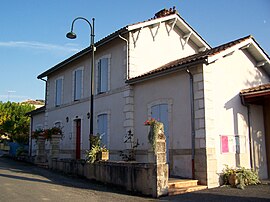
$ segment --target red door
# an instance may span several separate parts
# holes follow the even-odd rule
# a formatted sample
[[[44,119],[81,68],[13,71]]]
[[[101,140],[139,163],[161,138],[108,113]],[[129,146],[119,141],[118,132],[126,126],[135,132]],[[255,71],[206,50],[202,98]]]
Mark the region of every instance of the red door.
[[[80,159],[81,157],[81,120],[79,119],[77,120],[76,121],[76,159]]]

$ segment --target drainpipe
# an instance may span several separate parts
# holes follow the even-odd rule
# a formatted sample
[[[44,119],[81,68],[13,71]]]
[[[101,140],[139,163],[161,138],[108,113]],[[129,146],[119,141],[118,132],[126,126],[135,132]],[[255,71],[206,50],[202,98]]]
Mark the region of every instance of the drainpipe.
[[[252,170],[253,168],[253,155],[252,140],[251,128],[250,113],[250,105],[246,103],[243,96],[241,94],[240,96],[242,105],[246,107],[247,107],[248,124],[248,131],[249,139],[250,155],[250,164]]]
[[[127,60],[126,65],[127,65],[126,69],[127,73],[127,79],[126,77],[127,81],[130,77],[129,64],[129,45],[128,40],[123,37],[120,35],[119,34],[119,38],[125,41],[126,43],[126,48],[127,46],[126,51],[126,56]]]
[[[189,69],[187,67],[186,72],[188,73],[190,82],[190,100],[191,118],[191,134],[192,152],[192,178],[195,179],[195,163],[194,158],[195,160],[195,120],[194,103],[194,99],[193,82],[193,76]]]

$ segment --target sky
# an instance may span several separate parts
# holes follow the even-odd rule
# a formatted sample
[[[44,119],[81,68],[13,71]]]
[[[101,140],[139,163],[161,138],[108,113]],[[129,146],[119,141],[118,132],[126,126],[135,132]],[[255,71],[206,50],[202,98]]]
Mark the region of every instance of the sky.
[[[40,0],[2,0],[0,6],[0,87],[0,101],[5,102],[9,101],[16,102],[20,102],[29,99],[44,99],[45,89],[45,82],[37,79],[38,75],[88,46],[90,42],[90,27],[83,21],[76,21],[74,30],[77,35],[77,40],[71,40],[64,37],[69,30],[73,19],[79,16],[86,17],[90,22],[93,17],[95,18],[95,42],[119,29],[127,25],[146,20],[152,18],[156,12],[164,8],[170,8],[175,6],[180,15],[192,27],[213,47],[217,46],[248,35],[252,35],[269,56],[270,54],[270,0],[75,0],[48,0],[44,1]]]

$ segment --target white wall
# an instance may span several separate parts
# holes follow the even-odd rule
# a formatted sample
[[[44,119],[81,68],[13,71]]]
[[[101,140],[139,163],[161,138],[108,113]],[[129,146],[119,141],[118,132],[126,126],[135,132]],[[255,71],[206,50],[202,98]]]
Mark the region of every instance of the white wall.
[[[190,97],[189,75],[183,71],[176,73],[136,84],[134,85],[135,121],[135,137],[138,138],[140,145],[137,150],[148,150],[150,146],[147,139],[148,133],[148,127],[144,125],[144,121],[149,118],[148,106],[152,104],[167,103],[172,107],[169,106],[169,148],[166,148],[168,152],[173,150],[181,152],[186,149],[191,151],[191,126]],[[175,154],[174,157],[170,156],[170,169],[174,172],[170,174],[186,177],[191,177],[191,155],[179,155]],[[147,161],[147,155],[137,157],[139,161]]]
[[[153,28],[147,27],[143,28],[134,32],[133,31],[129,34],[130,46],[130,78],[135,77],[140,75],[144,73],[157,68],[174,60],[179,59],[198,52],[194,44],[192,45],[191,43],[185,44],[185,42],[182,38],[181,34],[176,26],[168,35],[168,31],[169,27],[165,24],[168,22],[162,22],[158,30],[157,31],[158,26]],[[157,36],[153,38],[152,34]]]
[[[222,58],[211,64],[204,66],[204,85],[205,101],[206,133],[206,146],[212,148],[214,142],[216,151],[218,172],[221,173],[225,163],[233,167],[240,165],[248,168],[250,167],[249,160],[249,154],[248,123],[247,108],[241,104],[241,102],[239,94],[240,90],[262,84],[267,83],[269,79],[264,72],[254,66],[252,59],[247,53],[237,49],[232,55]],[[232,152],[221,154],[221,145],[220,136],[225,135],[230,136],[239,135],[245,143],[238,158],[234,151]],[[263,124],[258,117],[262,117],[261,109],[255,107],[252,111],[252,123],[251,127],[256,126],[256,130],[263,132]]]
[[[43,129],[44,127],[45,115],[44,117],[45,113],[46,112],[41,112],[43,113],[39,113],[32,116],[31,123],[31,129],[34,130],[29,132],[31,133],[30,134],[34,131],[36,130],[39,129]],[[36,141],[36,139],[32,139],[29,149],[32,149],[31,155],[34,156],[36,155],[37,146]]]
[[[76,137],[75,124],[75,119],[81,119],[82,128],[81,135],[81,157],[84,158],[84,153],[86,149],[89,149],[89,129],[90,121],[86,113],[90,112],[90,104],[89,100],[90,92],[90,63],[89,54],[69,64],[61,70],[56,72],[48,78],[47,109],[46,127],[50,128],[54,126],[55,122],[61,122],[63,128],[64,136],[60,143],[60,148],[62,151],[61,158],[75,158],[71,154],[71,150],[75,150]],[[109,141],[108,149],[116,149],[123,141],[122,137],[125,133],[123,128],[124,116],[123,112],[124,106],[124,99],[122,94],[125,89],[126,69],[126,43],[120,39],[117,39],[104,46],[97,48],[95,55],[95,65],[99,59],[105,55],[110,55],[110,68],[109,72],[110,76],[109,88],[109,92],[94,96],[94,135],[97,130],[97,117],[99,113],[108,113],[109,120],[108,124],[109,128]],[[78,101],[73,101],[73,71],[78,68],[83,68],[83,93],[82,98]],[[62,105],[55,107],[55,80],[60,77],[64,78],[63,85]],[[69,122],[65,121],[68,116]]]

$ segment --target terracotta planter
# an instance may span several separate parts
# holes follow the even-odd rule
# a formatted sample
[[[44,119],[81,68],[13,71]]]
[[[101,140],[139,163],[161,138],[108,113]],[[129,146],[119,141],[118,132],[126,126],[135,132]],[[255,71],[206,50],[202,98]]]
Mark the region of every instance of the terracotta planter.
[[[109,158],[109,152],[107,151],[105,152],[99,152],[98,151],[96,160],[98,160],[107,161]]]
[[[238,178],[236,174],[231,174],[228,179],[230,186],[231,184],[234,188],[238,183]]]

